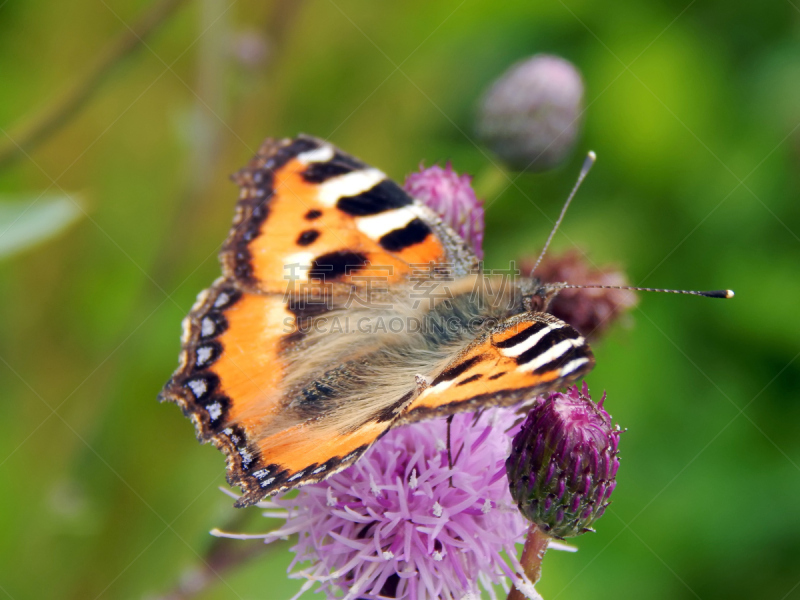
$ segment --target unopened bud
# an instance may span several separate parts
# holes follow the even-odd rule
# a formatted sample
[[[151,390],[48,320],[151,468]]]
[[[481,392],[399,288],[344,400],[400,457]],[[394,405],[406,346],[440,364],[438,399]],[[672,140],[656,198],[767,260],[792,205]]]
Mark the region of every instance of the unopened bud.
[[[512,444],[512,450],[506,464],[511,493],[523,515],[552,537],[563,538],[579,535],[591,529],[592,523],[603,514],[616,484],[615,478],[619,464],[618,453],[619,427],[612,427],[610,416],[602,407],[605,397],[596,405],[591,399],[585,382],[581,392],[575,385],[565,393],[554,392],[539,401],[531,410]]]
[[[541,171],[551,168],[563,161],[575,145],[582,119],[584,86],[580,73],[569,61],[559,57],[547,55],[536,55],[512,66],[493,84],[483,98],[479,107],[477,129],[479,136],[508,166],[516,170]]]

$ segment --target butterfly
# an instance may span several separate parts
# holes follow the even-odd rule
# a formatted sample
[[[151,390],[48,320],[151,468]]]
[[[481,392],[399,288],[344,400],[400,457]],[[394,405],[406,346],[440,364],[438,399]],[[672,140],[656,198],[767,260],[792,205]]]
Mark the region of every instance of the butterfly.
[[[293,139],[267,140],[248,165],[232,177],[241,189],[232,227],[221,251],[222,276],[200,295],[184,322],[180,363],[159,398],[177,404],[194,423],[199,441],[212,443],[226,455],[228,482],[243,489],[236,506],[249,506],[272,494],[323,479],[349,466],[392,427],[489,407],[517,405],[564,386],[587,373],[594,365],[593,355],[582,334],[544,310],[552,293],[534,277],[507,277],[486,273],[471,247],[432,210],[410,196],[383,173],[316,137],[302,136]]]

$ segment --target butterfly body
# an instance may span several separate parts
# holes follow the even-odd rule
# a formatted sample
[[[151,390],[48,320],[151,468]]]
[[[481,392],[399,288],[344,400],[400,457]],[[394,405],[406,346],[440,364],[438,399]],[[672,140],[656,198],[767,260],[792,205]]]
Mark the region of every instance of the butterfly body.
[[[436,214],[377,171],[321,140],[303,136],[293,140],[267,141],[250,165],[234,177],[241,189],[233,227],[221,254],[224,275],[202,294],[184,322],[180,366],[163,390],[161,398],[176,402],[195,423],[199,439],[213,442],[227,457],[228,482],[244,488],[238,506],[253,504],[267,495],[327,477],[351,464],[392,427],[489,406],[518,404],[566,384],[589,371],[595,361],[581,334],[546,312],[547,292],[535,279],[484,273],[473,251]]]

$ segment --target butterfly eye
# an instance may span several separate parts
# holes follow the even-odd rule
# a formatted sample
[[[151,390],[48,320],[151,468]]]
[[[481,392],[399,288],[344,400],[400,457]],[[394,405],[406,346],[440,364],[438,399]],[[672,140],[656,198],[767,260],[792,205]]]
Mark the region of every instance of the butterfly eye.
[[[545,312],[554,294],[548,293],[547,289],[538,278],[523,278],[519,283],[519,287],[522,294],[522,303],[523,307],[526,312]]]

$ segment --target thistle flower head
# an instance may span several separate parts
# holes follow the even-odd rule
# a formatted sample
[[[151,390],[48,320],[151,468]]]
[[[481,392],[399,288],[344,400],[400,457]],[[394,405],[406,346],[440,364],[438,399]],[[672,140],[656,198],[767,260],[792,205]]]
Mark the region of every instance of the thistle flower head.
[[[393,429],[371,448],[356,464],[324,481],[301,488],[294,498],[283,497],[260,505],[265,508],[285,510],[286,524],[265,537],[267,541],[298,532],[299,536],[290,570],[307,561],[310,565],[293,571],[290,577],[307,579],[303,592],[317,583],[328,598],[368,598],[459,599],[480,597],[481,586],[494,599],[493,584],[510,582],[533,597],[538,597],[529,581],[522,578],[515,545],[523,540],[528,525],[511,500],[507,484],[505,462],[513,432],[520,426],[512,409],[490,409],[477,419],[471,414],[456,415],[452,423],[452,454],[455,465],[449,469],[446,441],[446,420],[439,419]]]
[[[468,175],[458,175],[449,163],[443,168],[436,165],[428,168],[420,167],[420,172],[408,175],[403,188],[412,196],[424,203],[433,210],[457,233],[472,247],[479,259],[483,257],[482,245],[484,232],[484,210],[471,186],[472,177]]]
[[[569,61],[556,56],[536,55],[512,66],[494,82],[483,98],[479,107],[477,129],[479,136],[508,166],[517,170],[543,171],[559,164],[572,150],[580,129],[584,87],[580,73]]]
[[[590,530],[593,522],[603,514],[616,484],[615,478],[619,464],[618,454],[619,428],[612,428],[610,416],[602,407],[605,395],[597,405],[590,398],[588,388],[584,382],[582,392],[575,385],[565,393],[554,392],[534,405],[513,441],[511,453],[506,464],[511,492],[522,513],[548,535],[560,538],[575,536]]]

